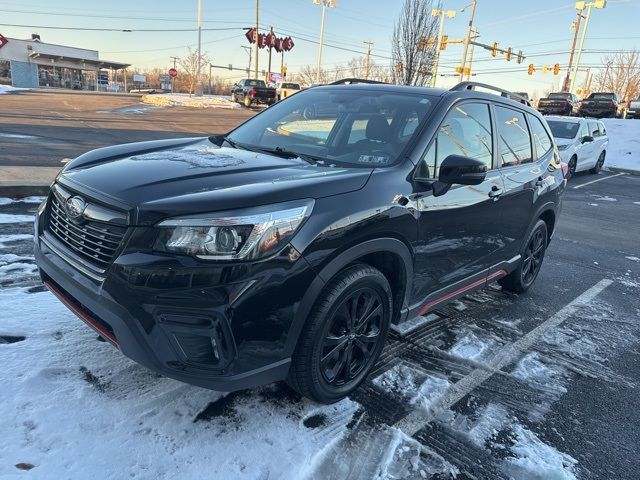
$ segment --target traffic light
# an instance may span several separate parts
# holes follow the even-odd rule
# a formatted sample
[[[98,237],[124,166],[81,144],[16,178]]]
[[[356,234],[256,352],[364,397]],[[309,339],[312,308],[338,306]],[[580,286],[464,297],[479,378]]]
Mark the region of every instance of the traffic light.
[[[511,61],[512,53],[512,49],[513,48],[509,47],[506,54],[506,59],[507,61]]]
[[[553,68],[553,73],[554,75],[558,75],[560,71],[560,65],[557,63],[556,63]]]
[[[287,66],[283,64],[281,67],[281,74],[283,78],[285,78],[287,73]]]
[[[442,35],[439,47],[439,50],[445,50],[447,46],[448,39],[448,35]]]
[[[494,42],[491,51],[491,55],[492,57],[496,57],[497,55],[498,42]]]
[[[523,51],[521,50],[520,49],[516,58],[516,63],[518,64],[522,63],[524,57],[523,56]]]
[[[535,70],[534,64],[529,64],[528,69],[528,75],[533,75],[533,74]]]

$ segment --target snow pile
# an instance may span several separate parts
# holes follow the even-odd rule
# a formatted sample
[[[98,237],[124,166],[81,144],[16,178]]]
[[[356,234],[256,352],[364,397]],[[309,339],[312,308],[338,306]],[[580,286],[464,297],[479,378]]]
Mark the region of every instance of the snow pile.
[[[177,106],[199,108],[240,108],[239,104],[232,102],[228,96],[210,95],[204,95],[200,97],[192,96],[188,94],[169,93],[167,94],[155,94],[143,96],[141,100],[143,103],[160,106]]]
[[[475,361],[479,361],[485,359],[488,353],[496,349],[496,341],[493,339],[481,339],[472,332],[468,332],[459,338],[449,351],[450,354],[459,358]]]
[[[640,171],[640,120],[603,119],[605,124],[609,141],[606,154],[605,167],[614,167],[631,170]]]
[[[15,91],[30,90],[27,88],[19,88],[7,85],[0,85],[0,95],[10,93],[17,92]]]
[[[14,199],[5,197],[0,197],[0,206],[10,205],[16,203],[32,203],[39,204],[43,202],[45,198],[44,196],[29,196],[22,198],[18,199]]]
[[[298,479],[308,473],[308,465],[313,458],[344,435],[358,405],[347,399],[333,405],[321,406],[300,398],[280,384],[226,395],[192,386],[156,375],[126,358],[109,344],[97,341],[97,336],[48,292],[28,294],[25,288],[0,289],[0,335],[16,343],[0,343],[0,380],[2,384],[0,425],[1,479],[17,476],[20,472],[16,466],[21,463],[34,465],[31,478],[151,478],[155,479],[190,478],[220,478],[249,479],[263,478]]]
[[[34,215],[5,214],[0,214],[0,224],[20,223],[29,222],[34,222]]]

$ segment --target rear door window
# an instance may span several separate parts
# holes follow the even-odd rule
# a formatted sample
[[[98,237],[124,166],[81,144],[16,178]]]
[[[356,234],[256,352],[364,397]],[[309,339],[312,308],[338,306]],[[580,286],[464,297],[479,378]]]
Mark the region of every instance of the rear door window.
[[[600,136],[605,136],[607,132],[606,133],[606,128],[604,124],[604,123],[599,121],[598,123],[600,134]]]
[[[588,122],[589,130],[589,135],[593,136],[595,138],[600,136],[600,133],[598,123],[595,121],[590,121]]]
[[[526,122],[524,113],[513,109],[496,105],[495,108],[497,127],[499,155],[503,167],[529,163],[533,161],[530,133]]]

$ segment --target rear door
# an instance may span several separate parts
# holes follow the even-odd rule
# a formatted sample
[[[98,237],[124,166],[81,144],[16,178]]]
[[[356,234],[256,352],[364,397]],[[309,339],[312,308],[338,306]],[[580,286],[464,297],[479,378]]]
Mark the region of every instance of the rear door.
[[[532,138],[527,120],[527,114],[519,109],[495,104],[494,109],[497,130],[499,170],[502,174],[505,187],[501,203],[503,218],[503,233],[502,240],[505,244],[504,249],[505,259],[512,259],[519,254],[522,242],[532,221],[538,196],[538,191],[544,180],[546,168],[546,163],[553,153],[552,147],[538,159],[532,143]],[[546,135],[546,130],[535,116],[530,116],[531,121],[535,120],[539,125],[535,126],[537,132],[541,129]],[[550,144],[551,140],[544,140],[546,147]]]
[[[426,151],[418,167],[416,174],[419,178],[435,180],[439,173],[439,166],[446,157],[453,154],[462,155],[483,161],[489,170],[483,184],[473,186],[453,185],[447,193],[437,197],[429,190],[425,191],[415,204],[419,218],[419,242],[415,249],[414,301],[418,302],[430,295],[440,296],[440,291],[449,287],[454,289],[475,281],[484,281],[488,267],[494,264],[500,256],[498,252],[502,244],[501,236],[496,234],[496,227],[501,224],[500,213],[502,202],[500,195],[503,190],[502,178],[494,166],[495,140],[492,131],[492,123],[489,103],[479,101],[465,101],[457,104],[450,109]]]

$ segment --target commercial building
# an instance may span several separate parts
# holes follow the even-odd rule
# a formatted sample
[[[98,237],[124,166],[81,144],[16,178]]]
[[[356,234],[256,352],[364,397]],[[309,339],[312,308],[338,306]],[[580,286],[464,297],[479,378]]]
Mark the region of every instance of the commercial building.
[[[125,76],[124,71],[130,64],[115,62],[100,59],[98,51],[80,48],[45,43],[41,41],[39,35],[32,35],[31,39],[26,40],[4,37],[0,34],[0,83],[25,88],[46,87],[65,88],[83,90],[103,90],[114,89],[119,84],[118,77],[124,82]]]

